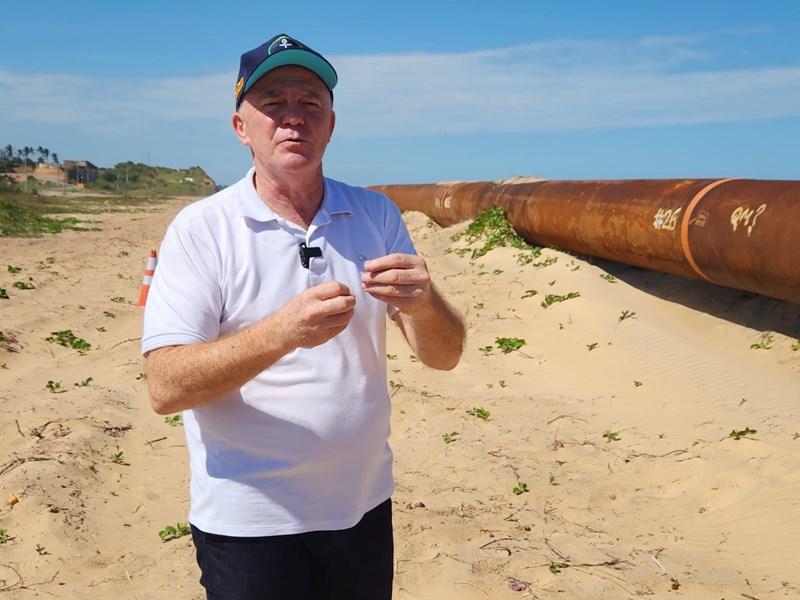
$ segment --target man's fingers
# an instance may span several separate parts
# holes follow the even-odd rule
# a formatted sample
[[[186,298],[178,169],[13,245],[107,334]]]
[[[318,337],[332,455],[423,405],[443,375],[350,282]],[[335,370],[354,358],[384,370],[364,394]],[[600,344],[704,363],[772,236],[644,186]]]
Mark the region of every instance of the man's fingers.
[[[320,324],[321,327],[329,330],[333,329],[337,329],[343,330],[351,320],[354,312],[351,310],[347,312],[331,315],[325,318]]]
[[[415,285],[423,283],[429,279],[427,272],[415,269],[392,269],[378,272],[365,272],[362,277],[362,281],[366,284],[374,283],[400,285]]]
[[[355,297],[351,295],[343,295],[327,299],[321,302],[321,312],[326,315],[339,314],[354,310],[356,302]]]
[[[365,271],[374,272],[384,271],[390,269],[409,269],[418,266],[424,265],[423,259],[416,255],[408,254],[395,253],[365,261],[364,264]]]
[[[350,295],[351,293],[348,287],[342,283],[337,281],[331,281],[320,284],[309,289],[306,291],[318,299],[325,300],[337,297]]]
[[[418,285],[384,285],[366,284],[364,288],[366,292],[379,299],[408,298],[416,298],[423,295],[425,291],[425,287]]]

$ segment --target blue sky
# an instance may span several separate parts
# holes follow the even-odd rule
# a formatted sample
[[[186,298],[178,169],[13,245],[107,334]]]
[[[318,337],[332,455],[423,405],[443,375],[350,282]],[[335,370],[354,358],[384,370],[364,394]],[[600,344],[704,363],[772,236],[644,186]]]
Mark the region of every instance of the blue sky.
[[[46,146],[63,158],[84,158],[105,167],[127,159],[174,167],[199,165],[223,185],[239,179],[249,166],[249,154],[235,139],[229,126],[239,55],[279,32],[289,33],[326,55],[338,70],[341,79],[336,91],[337,128],[325,159],[326,175],[358,184],[499,179],[522,175],[559,179],[702,177],[800,178],[800,1],[605,1],[546,2],[497,0],[476,2],[224,2],[63,2],[5,3],[0,21],[0,144]]]

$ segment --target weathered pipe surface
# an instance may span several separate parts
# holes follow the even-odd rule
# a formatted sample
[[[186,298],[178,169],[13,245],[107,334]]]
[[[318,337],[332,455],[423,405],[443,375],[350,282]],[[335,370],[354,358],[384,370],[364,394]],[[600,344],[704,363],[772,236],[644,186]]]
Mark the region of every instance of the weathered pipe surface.
[[[551,246],[651,269],[703,279],[721,285],[800,303],[800,181],[725,179],[689,180],[541,181],[515,183],[472,182],[464,183],[373,186],[390,197],[403,210],[415,210],[425,213],[442,226],[473,218],[487,208],[497,205],[505,208],[508,219],[520,235],[530,243]]]

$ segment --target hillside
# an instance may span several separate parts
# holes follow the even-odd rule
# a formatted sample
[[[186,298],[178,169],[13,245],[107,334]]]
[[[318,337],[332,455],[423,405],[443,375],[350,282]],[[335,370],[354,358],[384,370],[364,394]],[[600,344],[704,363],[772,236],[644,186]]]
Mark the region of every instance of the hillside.
[[[126,193],[137,192],[171,195],[177,194],[200,195],[212,193],[217,189],[216,183],[203,169],[198,166],[181,169],[153,166],[128,161],[128,162],[117,163],[114,167],[98,169],[97,179],[93,182],[86,184],[87,189],[103,190]]]

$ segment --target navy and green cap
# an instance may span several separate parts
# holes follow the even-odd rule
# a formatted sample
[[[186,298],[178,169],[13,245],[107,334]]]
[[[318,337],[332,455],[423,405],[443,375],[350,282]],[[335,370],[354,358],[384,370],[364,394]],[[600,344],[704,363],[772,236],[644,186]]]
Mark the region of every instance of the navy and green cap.
[[[278,34],[256,48],[244,53],[241,57],[239,74],[235,88],[236,109],[240,105],[246,92],[264,75],[270,71],[281,66],[292,65],[303,67],[315,73],[323,82],[331,93],[338,80],[337,73],[331,64],[320,54],[301,42],[285,34]]]

